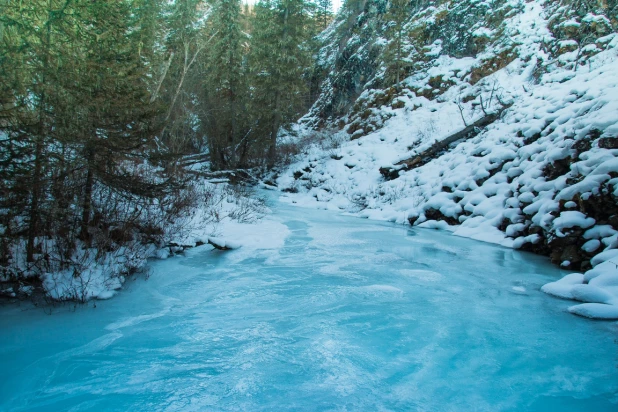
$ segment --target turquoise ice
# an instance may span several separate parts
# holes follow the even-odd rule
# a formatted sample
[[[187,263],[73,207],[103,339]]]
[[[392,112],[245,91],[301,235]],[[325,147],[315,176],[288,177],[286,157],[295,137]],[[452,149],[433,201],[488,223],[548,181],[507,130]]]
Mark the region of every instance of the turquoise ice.
[[[117,297],[83,306],[64,305],[49,311],[27,305],[0,307],[0,411],[113,410],[122,411],[296,410],[491,411],[506,410],[615,411],[618,407],[618,323],[588,321],[565,312],[572,302],[552,298],[539,291],[541,286],[566,274],[544,258],[427,229],[410,228],[275,203],[273,218],[290,229],[283,248],[214,252],[208,245],[190,251],[187,256],[153,262],[150,277],[129,282]]]

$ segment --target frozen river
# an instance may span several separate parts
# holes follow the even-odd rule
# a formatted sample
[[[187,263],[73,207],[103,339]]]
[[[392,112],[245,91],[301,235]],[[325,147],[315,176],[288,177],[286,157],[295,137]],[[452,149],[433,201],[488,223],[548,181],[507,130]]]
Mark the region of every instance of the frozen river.
[[[540,286],[565,274],[543,258],[426,229],[414,229],[276,203],[272,220],[288,234],[281,248],[246,248],[225,252],[211,251],[209,245],[194,249],[185,256],[152,263],[151,278],[133,281],[115,298],[75,309],[70,305],[55,308],[51,315],[28,305],[0,307],[0,411],[72,411],[95,410],[118,411],[298,410],[373,411],[381,410],[458,411],[526,410],[531,411],[618,411],[618,323],[589,321],[564,312],[571,303],[540,293]],[[265,242],[274,233],[264,233]]]

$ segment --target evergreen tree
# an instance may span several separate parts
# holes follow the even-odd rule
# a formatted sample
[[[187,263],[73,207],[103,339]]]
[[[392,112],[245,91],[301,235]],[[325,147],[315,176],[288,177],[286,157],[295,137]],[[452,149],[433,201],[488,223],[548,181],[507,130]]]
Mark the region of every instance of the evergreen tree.
[[[254,30],[252,34],[250,63],[251,67],[253,91],[252,97],[253,113],[259,141],[265,146],[268,164],[272,166],[275,160],[277,137],[280,128],[285,124],[295,120],[301,115],[308,85],[304,75],[311,58],[310,51],[305,45],[311,34],[311,19],[308,10],[310,6],[306,0],[262,0],[255,7]]]
[[[103,192],[131,193],[140,196],[156,196],[158,187],[142,179],[128,164],[148,157],[148,150],[158,129],[159,107],[150,100],[152,62],[156,60],[155,42],[149,38],[156,30],[157,8],[139,8],[154,4],[144,1],[94,2],[86,0],[34,0],[27,2],[5,2],[0,18],[2,25],[2,40],[0,52],[0,89],[2,93],[0,131],[0,162],[7,166],[0,172],[2,201],[13,202],[0,221],[4,235],[12,239],[25,238],[27,260],[34,265],[40,265],[41,235],[53,239],[55,247],[62,247],[68,259],[78,236],[87,243],[91,243],[96,204],[92,203],[96,187],[99,194]],[[8,253],[2,241],[2,261],[8,261]]]
[[[325,30],[332,21],[334,17],[332,9],[332,0],[316,0],[315,5],[316,5],[315,18],[316,24],[319,31]]]
[[[2,27],[1,80],[2,100],[2,152],[11,172],[3,176],[7,198],[20,204],[26,204],[27,215],[22,219],[26,222],[27,252],[28,263],[34,260],[35,238],[39,232],[44,199],[49,157],[47,151],[51,141],[50,135],[54,129],[55,118],[52,103],[59,92],[57,63],[62,55],[63,32],[67,27],[66,4],[55,0],[23,2],[4,2],[0,17]],[[7,216],[10,222],[12,213],[19,214],[21,210],[13,209]],[[23,229],[16,227],[18,233]]]
[[[201,114],[203,130],[208,141],[211,163],[214,169],[222,169],[237,166],[242,156],[243,139],[246,135],[246,114],[244,108],[247,90],[245,60],[247,38],[242,29],[241,0],[215,0],[210,25],[213,39],[209,46],[204,77],[202,109]]]
[[[164,115],[164,129],[160,137],[162,142],[170,152],[168,157],[172,154],[186,154],[187,152],[200,150],[203,146],[198,131],[197,115],[199,108],[198,92],[202,81],[201,77],[209,41],[205,28],[206,17],[211,7],[203,0],[179,0],[167,5],[164,21],[166,31],[162,42],[161,59],[157,64],[158,70],[155,97],[164,102],[166,109]]]
[[[159,126],[154,124],[159,112],[158,107],[150,102],[149,67],[143,57],[152,52],[144,49],[145,44],[139,28],[151,29],[148,25],[140,27],[140,16],[133,13],[132,4],[128,2],[100,2],[78,1],[76,10],[81,16],[76,32],[80,36],[71,42],[70,52],[78,59],[61,63],[63,73],[67,75],[63,99],[71,104],[64,106],[68,113],[62,113],[63,123],[60,127],[63,133],[63,140],[71,145],[76,151],[75,161],[84,169],[81,210],[82,209],[80,236],[85,242],[90,240],[90,222],[93,213],[92,198],[95,182],[120,190],[140,190],[137,178],[126,174],[122,166],[123,162],[144,150],[151,144]]]
[[[409,16],[409,0],[390,0],[386,17],[391,23],[387,32],[391,40],[386,50],[385,55],[387,66],[387,74],[388,80],[395,83],[397,89],[399,90],[401,86],[401,81],[405,76],[405,67],[406,59],[410,46],[406,38],[404,27],[406,21]]]
[[[243,16],[239,0],[175,0],[126,0],[112,1],[70,0],[42,0],[16,1],[0,0],[0,234],[0,269],[9,266],[11,251],[23,248],[30,268],[49,268],[48,245],[57,248],[52,258],[68,266],[78,245],[109,251],[113,231],[121,227],[132,233],[141,230],[139,216],[145,205],[157,203],[178,187],[176,176],[181,176],[180,155],[199,148],[204,135],[214,169],[253,166],[267,160],[273,165],[279,129],[297,119],[306,107],[308,69],[311,59],[310,37],[316,33],[316,12],[309,0],[265,0]],[[153,162],[165,167],[151,174]],[[117,239],[130,239],[132,234]]]

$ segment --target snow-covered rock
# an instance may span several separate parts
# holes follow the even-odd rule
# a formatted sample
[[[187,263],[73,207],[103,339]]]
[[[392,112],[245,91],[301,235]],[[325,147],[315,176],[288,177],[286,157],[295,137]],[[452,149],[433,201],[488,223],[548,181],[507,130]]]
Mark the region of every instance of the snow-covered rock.
[[[569,312],[577,315],[593,319],[612,320],[618,319],[618,305],[610,305],[595,303],[584,303],[586,304],[575,305],[568,308]]]
[[[618,319],[618,259],[615,254],[599,254],[597,260],[606,259],[589,271],[585,275],[576,273],[568,275],[557,281],[544,285],[541,290],[551,295],[566,299],[581,301],[587,303],[569,307],[569,312],[582,316],[595,319]]]
[[[379,8],[369,0],[365,10],[347,9],[322,37],[321,66],[326,74],[318,101],[300,122],[299,134],[311,134],[311,127],[331,125],[333,146],[328,147],[324,142],[309,147],[277,180],[279,188],[291,192],[288,200],[298,205],[348,211],[363,217],[449,230],[458,235],[549,255],[554,263],[582,272],[575,282],[553,282],[542,289],[561,298],[574,299],[574,286],[598,277],[596,301],[604,292],[611,293],[614,276],[596,269],[615,256],[618,248],[618,150],[614,143],[618,136],[618,41],[610,19],[594,10],[571,10],[568,2],[505,0],[483,2],[464,0],[455,3],[431,2],[430,7],[418,6],[404,27],[412,35],[406,41],[406,68],[408,75],[397,88],[392,86],[387,55],[388,37],[383,35]],[[501,113],[492,122],[461,136],[466,127],[493,113]],[[593,289],[577,287],[575,295],[592,300]],[[371,35],[359,34],[366,25],[383,40],[371,44]]]
[[[576,285],[582,284],[584,279],[584,275],[577,273],[572,274],[568,275],[557,281],[546,284],[540,289],[547,294],[566,299],[574,299],[573,290]]]

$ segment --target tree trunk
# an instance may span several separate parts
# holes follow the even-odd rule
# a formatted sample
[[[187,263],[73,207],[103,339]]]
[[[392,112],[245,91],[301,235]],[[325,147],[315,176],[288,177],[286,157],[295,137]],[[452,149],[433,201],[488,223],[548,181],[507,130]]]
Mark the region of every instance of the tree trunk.
[[[274,99],[274,108],[273,121],[271,127],[270,139],[267,157],[267,166],[270,168],[274,167],[276,159],[276,144],[278,132],[281,123],[280,104],[280,91],[277,89]],[[284,45],[287,34],[288,26],[289,9],[286,7],[284,11],[283,21],[282,42]]]
[[[402,47],[401,42],[402,44],[402,27],[403,23],[399,23],[399,25],[397,37],[397,42],[396,65],[396,89],[398,92],[401,90],[400,83],[401,79],[400,76],[401,68],[400,64],[401,64]]]
[[[41,194],[41,189],[42,181],[41,177],[42,173],[42,153],[43,149],[42,136],[38,136],[35,149],[35,165],[33,173],[32,186],[32,195],[30,207],[28,235],[26,253],[27,262],[34,262],[34,256],[35,240],[38,231],[39,211],[39,201]],[[43,127],[40,127],[40,134],[42,132]]]
[[[38,110],[39,110],[39,115],[35,148],[34,162],[35,162],[32,180],[32,195],[30,207],[28,235],[26,250],[26,258],[27,262],[34,262],[34,257],[35,239],[38,233],[39,211],[39,204],[42,190],[42,186],[43,148],[44,144],[43,139],[46,132],[45,121],[45,114],[46,94],[44,87],[43,89],[40,98]],[[45,37],[43,62],[42,79],[43,88],[47,80],[45,75],[49,65],[49,51],[51,43],[52,5],[51,0],[48,3],[48,18]]]
[[[92,194],[94,182],[93,170],[94,166],[94,160],[95,154],[93,149],[89,148],[87,152],[87,172],[84,190],[84,197],[82,207],[82,217],[80,235],[80,239],[84,241],[89,247],[91,242],[89,231],[91,210],[92,208]]]
[[[278,132],[280,125],[281,117],[279,108],[280,102],[280,94],[278,90],[275,95],[275,99],[274,106],[275,108],[273,118],[272,127],[270,135],[270,139],[267,157],[268,167],[270,168],[274,167],[276,159],[276,145]]]

